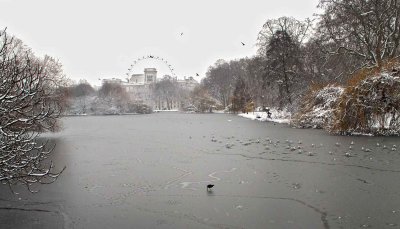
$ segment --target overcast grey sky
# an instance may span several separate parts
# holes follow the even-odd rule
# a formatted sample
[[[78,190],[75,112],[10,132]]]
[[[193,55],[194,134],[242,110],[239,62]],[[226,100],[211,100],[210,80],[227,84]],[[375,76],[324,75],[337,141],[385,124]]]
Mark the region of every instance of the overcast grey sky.
[[[266,20],[286,16],[292,16],[299,19],[310,17],[317,11],[316,6],[319,0],[248,0],[244,1],[222,0],[148,0],[144,1],[132,0],[128,1],[118,0],[107,1],[91,0],[0,0],[1,5],[0,24],[1,28],[8,27],[8,32],[23,40],[39,56],[46,54],[57,58],[63,63],[64,71],[69,78],[76,80],[86,78],[91,83],[100,83],[97,78],[110,78],[115,77],[124,79],[128,68],[138,57],[151,54],[165,58],[173,66],[178,77],[193,76],[197,73],[203,78],[207,68],[220,58],[227,60],[254,55],[257,51],[255,46],[257,35]],[[169,73],[164,65],[154,60],[143,62],[135,67],[134,71],[141,73],[144,67],[157,67],[160,71],[160,75]],[[241,42],[247,44],[242,47]]]

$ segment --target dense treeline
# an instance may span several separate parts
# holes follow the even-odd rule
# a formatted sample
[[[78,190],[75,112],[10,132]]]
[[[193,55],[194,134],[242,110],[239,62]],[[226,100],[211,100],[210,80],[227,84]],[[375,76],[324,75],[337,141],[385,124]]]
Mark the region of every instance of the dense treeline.
[[[97,91],[89,84],[84,82],[76,85],[71,85],[64,88],[68,104],[64,114],[69,115],[108,115],[132,113],[151,113],[152,111],[150,107],[146,105],[133,100],[122,86],[123,85],[112,83],[104,83]]]
[[[309,94],[318,95],[316,89],[328,91],[325,87],[335,85],[345,89],[343,94],[335,94],[344,97],[338,99],[338,107],[333,103],[329,103],[336,112],[326,112],[332,116],[333,124],[327,124],[329,131],[344,133],[346,127],[363,132],[375,132],[371,129],[377,129],[376,120],[362,122],[363,128],[358,128],[356,123],[339,124],[341,120],[374,119],[371,111],[360,112],[347,117],[348,113],[342,114],[338,110],[344,111],[343,101],[354,101],[348,97],[362,96],[353,92],[368,79],[390,71],[395,72],[400,52],[400,2],[393,0],[384,1],[378,0],[321,0],[318,7],[324,11],[313,20],[299,20],[289,17],[283,17],[267,20],[259,32],[257,39],[258,53],[253,57],[227,61],[219,60],[207,70],[206,78],[202,82],[200,87],[217,100],[222,105],[229,108],[233,111],[244,111],[248,109],[250,103],[254,103],[255,107],[262,106],[285,108],[294,113],[305,111],[304,107],[313,108],[303,103],[315,103],[314,98]],[[399,109],[398,99],[390,98],[392,106],[383,109],[390,113],[390,125],[379,125],[383,128],[395,128],[398,123]],[[389,96],[399,97],[399,91],[392,88],[396,83],[386,85],[386,89],[380,89],[380,98],[388,99]],[[359,107],[369,106],[364,104],[358,100]],[[364,123],[370,123],[368,129]],[[301,113],[296,115],[301,118]],[[367,118],[366,113],[371,115]]]

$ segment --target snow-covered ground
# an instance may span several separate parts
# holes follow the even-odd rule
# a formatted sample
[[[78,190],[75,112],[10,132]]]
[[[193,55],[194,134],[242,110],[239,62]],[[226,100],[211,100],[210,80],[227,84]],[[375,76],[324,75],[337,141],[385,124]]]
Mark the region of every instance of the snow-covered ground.
[[[271,114],[271,118],[268,118],[268,116],[266,112],[256,112],[242,113],[238,115],[245,118],[253,119],[252,120],[264,121],[268,121],[280,123],[290,123],[291,117],[291,113],[284,109],[285,110],[280,110],[273,108],[271,109],[270,110]]]
[[[393,76],[396,72],[391,75],[385,72],[361,81],[344,95],[345,91],[345,87],[329,85],[305,97],[304,102],[298,112],[293,115],[286,110],[280,111],[276,109],[271,109],[271,118],[268,117],[266,112],[252,112],[238,114],[242,117],[262,121],[270,121],[280,123],[287,123],[298,128],[322,128],[332,133],[350,135],[362,135],[366,136],[385,135],[400,136],[400,114],[396,108],[400,104],[399,90],[400,86],[399,76]],[[338,106],[339,99],[347,101],[345,108]],[[347,127],[342,129],[340,127],[342,120]],[[344,113],[339,117],[335,117],[335,112]],[[366,124],[360,126],[358,120],[363,120]],[[362,109],[359,107],[367,107],[370,109]],[[345,110],[340,112],[340,108]],[[363,98],[361,100],[356,98]]]
[[[169,110],[153,110],[153,112],[179,112],[179,110],[177,109],[173,109]]]
[[[344,93],[344,88],[342,87],[331,85],[327,85],[327,86],[318,91],[314,92],[308,96],[304,100],[301,108],[293,118],[292,123],[294,126],[302,128],[324,128],[327,126],[331,125],[334,110],[338,99]]]

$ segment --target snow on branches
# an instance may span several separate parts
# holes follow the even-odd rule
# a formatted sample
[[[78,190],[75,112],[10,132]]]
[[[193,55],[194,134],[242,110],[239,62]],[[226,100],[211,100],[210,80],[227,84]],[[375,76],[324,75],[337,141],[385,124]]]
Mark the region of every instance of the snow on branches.
[[[345,87],[329,85],[324,87],[315,88],[305,95],[299,111],[292,120],[292,124],[298,127],[309,128],[321,128],[326,129],[332,133],[348,135],[355,134],[382,135],[400,135],[400,64],[395,61],[387,62],[380,68],[365,68],[354,74]]]
[[[34,56],[32,52],[17,39],[6,34],[5,29],[0,32],[0,183],[9,185],[18,184],[25,184],[31,192],[31,185],[35,183],[51,183],[59,176],[60,172],[54,172],[54,167],[52,162],[47,160],[48,156],[53,150],[44,143],[37,143],[38,132],[49,130],[55,130],[57,127],[57,119],[61,111],[62,98],[56,95],[57,87],[62,77],[60,66],[54,59],[47,57],[40,59]]]
[[[345,134],[357,132],[359,133],[381,135],[400,135],[400,79],[399,75],[400,67],[396,67],[391,70],[387,69],[367,77],[354,85],[349,85],[341,97],[338,103],[338,107],[335,111],[335,116],[333,124],[329,129],[331,132]]]
[[[299,112],[293,117],[292,124],[295,126],[303,128],[323,128],[327,127],[332,122],[333,112],[337,103],[338,98],[343,94],[344,88],[339,86],[332,85],[328,85],[322,88],[311,90],[311,93],[307,93],[301,105]]]

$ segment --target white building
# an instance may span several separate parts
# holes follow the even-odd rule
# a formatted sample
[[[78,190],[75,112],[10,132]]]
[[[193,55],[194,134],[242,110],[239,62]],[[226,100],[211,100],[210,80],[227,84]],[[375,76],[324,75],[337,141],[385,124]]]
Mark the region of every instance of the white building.
[[[132,74],[131,78],[128,81],[129,84],[136,85],[143,85],[145,81],[145,79],[144,74]]]
[[[144,70],[144,74],[133,74],[132,73],[131,78],[128,79],[128,84],[135,85],[140,85],[149,84],[153,83],[157,81],[157,72],[156,68],[145,68]]]
[[[191,91],[197,86],[200,84],[191,76],[187,78],[185,76],[183,80],[177,80],[177,81],[179,85],[180,86],[185,89]]]
[[[122,84],[122,80],[118,78],[112,78],[108,79],[102,79],[102,84],[110,83],[113,84]]]
[[[152,91],[151,84],[157,81],[157,72],[156,68],[145,68],[144,70],[144,74],[132,74],[128,80],[129,81],[122,84],[123,86],[130,96],[132,100],[142,103],[146,104],[152,107],[154,106],[154,103],[152,99]]]
[[[154,109],[165,109],[165,104],[154,97],[153,92],[153,83],[156,83],[158,81],[156,68],[145,68],[143,74],[132,74],[127,80],[127,82],[124,82],[120,79],[115,78],[109,79],[103,79],[103,83],[114,83],[122,85],[130,96],[132,100],[137,102],[146,104]],[[180,87],[188,91],[193,90],[199,83],[191,77],[186,78],[186,77],[182,80],[172,79],[172,76],[165,75],[164,78],[167,77],[171,79],[176,81]],[[171,101],[171,109],[177,109],[180,107],[181,101]]]

